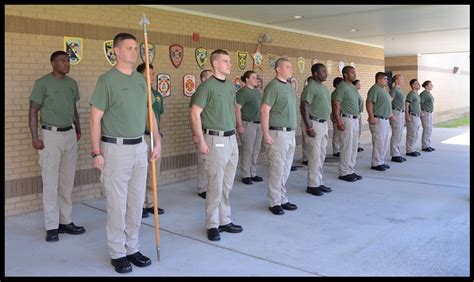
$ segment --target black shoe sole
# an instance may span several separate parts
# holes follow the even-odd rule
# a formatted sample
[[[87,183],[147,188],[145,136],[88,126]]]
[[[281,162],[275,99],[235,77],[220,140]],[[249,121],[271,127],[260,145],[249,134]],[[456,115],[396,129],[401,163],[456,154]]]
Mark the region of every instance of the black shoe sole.
[[[269,210],[273,213],[271,214],[278,215],[283,215],[284,213],[283,209],[282,211],[277,213],[272,211],[270,207],[269,206]]]
[[[244,230],[243,229],[233,230],[221,228],[218,228],[218,231],[221,232],[236,233],[240,233]]]
[[[59,237],[55,237],[57,238],[47,238],[46,241],[49,242],[55,242],[59,241]]]
[[[220,235],[219,237],[215,237],[211,238],[209,237],[207,238],[211,241],[220,241],[221,237],[220,239]]]
[[[357,178],[353,177],[355,178],[351,178],[349,179],[340,177],[337,179],[343,180],[347,182],[353,182],[357,181]]]
[[[126,258],[130,261],[129,262],[138,267],[145,267],[151,265],[151,260],[146,263],[139,263],[135,262],[132,260],[128,258]]]
[[[124,268],[118,268],[116,267],[112,264],[114,267],[116,272],[121,273],[127,273],[132,272],[132,266],[131,266]]]
[[[79,235],[85,233],[86,230],[84,230],[77,232],[71,232],[63,230],[59,230],[58,233],[61,234],[66,234],[75,235]]]

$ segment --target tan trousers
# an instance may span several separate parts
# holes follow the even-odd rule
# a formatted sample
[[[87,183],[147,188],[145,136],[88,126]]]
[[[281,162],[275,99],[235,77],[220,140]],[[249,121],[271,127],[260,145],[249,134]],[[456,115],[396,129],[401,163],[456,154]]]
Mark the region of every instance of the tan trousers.
[[[241,170],[243,178],[257,176],[257,163],[262,141],[262,132],[260,124],[243,121],[243,125],[245,129],[245,133],[241,135],[241,149],[242,151],[240,155],[241,157]]]
[[[206,195],[206,223],[207,229],[216,228],[220,225],[225,225],[231,223],[231,210],[229,197],[232,189],[237,167],[239,156],[238,146],[235,135],[225,137],[215,136],[204,134],[204,138],[209,150],[209,154],[203,155],[204,161],[204,169],[209,183]]]
[[[308,161],[308,150],[306,141],[307,135],[305,129],[306,131],[306,128],[303,120],[301,120],[302,138],[302,161]]]
[[[360,113],[358,118],[359,120],[359,136],[358,147],[360,147],[360,142],[362,130],[362,116]]]
[[[423,127],[422,136],[422,149],[427,149],[425,148],[431,147],[431,139],[430,141],[432,130],[432,113],[422,111],[422,116],[420,117],[422,126]]]
[[[333,127],[332,144],[333,154],[338,153],[340,153],[342,145],[341,142],[341,131],[337,129],[337,127],[336,122],[333,122]]]
[[[357,119],[346,117],[340,117],[345,127],[345,131],[336,130],[340,132],[341,144],[340,156],[339,167],[339,176],[344,176],[350,174],[355,173],[355,168],[357,152],[358,144],[358,130],[359,122]]]
[[[143,203],[145,196],[148,163],[147,148],[146,142],[142,141],[141,143],[133,145],[126,145],[101,142],[101,151],[105,160],[105,164],[103,172],[100,177],[102,183],[106,194],[107,212],[107,221],[106,228],[108,249],[112,259],[116,259],[139,251],[139,230],[141,222]]]
[[[197,162],[197,182],[198,192],[199,194],[207,191],[208,182],[204,167],[204,159],[202,155],[199,150],[199,149],[196,150]]]
[[[409,153],[416,151],[416,143],[418,139],[418,132],[420,124],[420,117],[418,117],[410,115],[410,116],[412,120],[411,122],[407,122],[407,126],[406,145],[406,152]]]
[[[385,157],[388,151],[389,144],[390,130],[389,120],[384,119],[376,118],[377,120],[376,124],[369,124],[369,128],[371,132],[372,136],[372,145],[373,145],[371,166],[377,166],[381,165],[385,163]]]
[[[390,124],[392,131],[392,133],[390,143],[390,154],[392,157],[396,157],[401,156],[400,150],[400,146],[403,133],[405,117],[405,113],[403,113],[399,111],[393,110],[392,113],[396,117],[396,121],[390,120]]]
[[[150,161],[148,164],[147,182],[146,185],[147,185],[145,197],[144,208],[152,208],[154,204],[153,199],[152,177],[152,165]],[[160,173],[161,165],[161,158],[155,161],[155,170],[157,182],[157,189],[158,187],[158,182]],[[144,135],[144,138],[150,151],[151,151],[150,139],[151,139],[149,135]]]
[[[326,155],[326,148],[328,141],[328,127],[327,122],[320,123],[316,121],[312,121],[313,126],[312,127],[316,133],[315,137],[306,136],[306,145],[308,149],[309,156],[308,161],[308,172],[307,187],[318,187],[323,184],[322,173],[323,175],[323,166]]]
[[[58,229],[59,224],[68,224],[72,222],[71,218],[72,202],[71,198],[73,189],[76,170],[77,156],[78,145],[74,128],[68,131],[62,132],[57,132],[54,127],[54,131],[42,129],[42,135],[44,146],[43,150],[39,150],[39,162],[42,174],[43,190],[43,202],[44,224],[46,230]]]
[[[270,207],[283,204],[288,202],[287,193],[285,186],[290,173],[291,166],[293,161],[296,143],[295,138],[295,131],[282,131],[270,130],[270,134],[273,140],[273,145],[264,144],[268,155],[269,163],[269,175],[267,193],[269,199]]]

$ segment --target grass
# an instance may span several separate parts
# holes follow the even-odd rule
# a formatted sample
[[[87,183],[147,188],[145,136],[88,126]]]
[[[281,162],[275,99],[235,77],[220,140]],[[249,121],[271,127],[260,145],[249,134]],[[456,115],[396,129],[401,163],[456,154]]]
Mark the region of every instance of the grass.
[[[465,117],[460,118],[447,121],[438,123],[434,125],[435,127],[450,128],[455,128],[463,126],[469,126],[470,124],[470,118],[469,116],[465,116]]]

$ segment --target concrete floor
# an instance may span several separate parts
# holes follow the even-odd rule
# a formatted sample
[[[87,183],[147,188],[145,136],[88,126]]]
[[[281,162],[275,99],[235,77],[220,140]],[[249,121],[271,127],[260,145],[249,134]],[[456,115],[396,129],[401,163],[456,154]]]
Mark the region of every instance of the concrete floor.
[[[470,256],[469,225],[470,221],[469,160],[470,150],[468,128],[454,129],[434,128],[433,133],[433,146],[438,150],[415,158],[407,157],[407,162],[401,164],[386,161],[392,168],[384,172],[370,170],[371,145],[362,143],[365,150],[357,156],[357,173],[365,178],[352,184],[337,179],[337,164],[333,157],[328,157],[324,169],[324,183],[334,191],[318,198],[305,192],[307,171],[305,165],[291,173],[287,186],[290,201],[298,205],[298,211],[288,211],[282,216],[272,215],[268,209],[265,182],[248,186],[241,183],[239,171],[231,194],[232,216],[235,223],[243,226],[244,230],[241,234],[221,233],[221,242],[211,242],[206,238],[204,200],[197,196],[194,180],[159,187],[160,202],[166,213],[160,217],[161,261],[156,261],[153,218],[144,219],[140,232],[141,252],[153,259],[152,265],[145,268],[134,267],[131,273],[123,275],[114,271],[107,252],[105,226],[106,221],[105,200],[91,201],[73,205],[73,217],[75,224],[86,226],[87,232],[79,236],[60,234],[60,242],[45,243],[42,211],[7,217],[5,225],[5,276],[470,276]],[[259,172],[265,179],[268,174],[268,167],[260,166]]]

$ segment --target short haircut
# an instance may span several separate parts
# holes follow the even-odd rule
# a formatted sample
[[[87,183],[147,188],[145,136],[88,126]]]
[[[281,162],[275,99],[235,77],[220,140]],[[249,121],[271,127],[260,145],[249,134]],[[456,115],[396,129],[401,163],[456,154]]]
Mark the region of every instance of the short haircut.
[[[344,75],[345,74],[347,75],[350,69],[354,69],[354,67],[350,66],[346,66],[342,69],[341,73]]]
[[[113,44],[114,48],[118,46],[118,44],[125,40],[130,39],[132,39],[136,41],[136,39],[132,34],[126,33],[119,33],[114,37]]]
[[[211,65],[213,68],[213,63],[216,59],[218,56],[219,55],[229,55],[227,51],[222,49],[217,49],[215,50],[211,53],[210,58]]]
[[[341,77],[336,77],[333,81],[333,87],[336,88],[339,83],[343,81],[343,78]]]
[[[203,70],[200,74],[200,80],[203,81],[204,77],[207,71],[208,72],[212,72],[212,70],[206,69],[207,70]]]
[[[377,72],[375,76],[375,81],[377,81],[379,79],[386,77],[388,77],[388,75],[384,72]]]
[[[136,70],[141,73],[144,73],[146,68],[146,64],[144,63],[143,63],[139,65]],[[152,64],[149,64],[149,68],[152,69],[154,68]]]
[[[321,67],[322,68],[326,66],[325,65],[321,63],[316,63],[312,65],[311,69],[311,73],[313,74],[319,71]]]
[[[355,85],[359,82],[361,81],[357,79],[352,82],[353,84],[354,85]]]
[[[247,71],[242,75],[240,79],[241,79],[242,82],[246,82],[247,79],[250,78],[251,75],[257,73],[254,71],[248,70],[250,71]]]
[[[277,68],[281,66],[282,63],[283,65],[283,62],[288,62],[290,63],[289,59],[285,57],[282,57],[276,60],[274,69],[276,70]]]
[[[51,54],[50,58],[50,62],[53,62],[57,57],[61,55],[65,55],[69,57],[67,53],[65,51],[59,50],[60,51],[56,51]]]
[[[430,85],[431,81],[427,80],[424,82],[423,81],[422,87],[425,88],[426,88],[426,85],[427,87],[429,83]]]
[[[415,82],[419,81],[416,79],[411,79],[409,83],[412,88],[413,86],[415,83]]]

